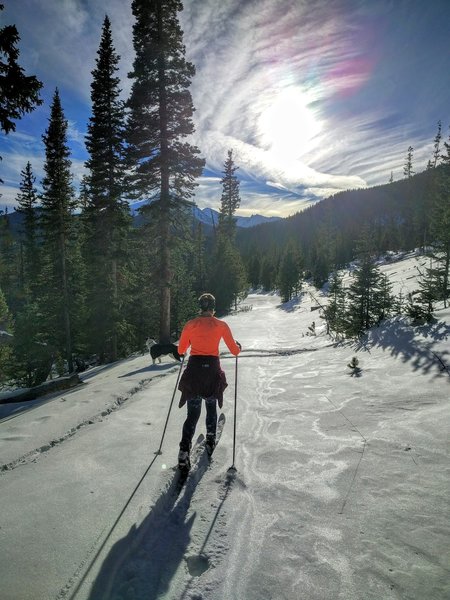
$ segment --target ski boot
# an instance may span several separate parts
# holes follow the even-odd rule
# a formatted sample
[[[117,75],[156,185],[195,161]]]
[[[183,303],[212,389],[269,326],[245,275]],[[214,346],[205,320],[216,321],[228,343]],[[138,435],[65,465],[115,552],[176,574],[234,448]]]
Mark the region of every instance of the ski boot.
[[[215,448],[216,442],[216,436],[213,434],[207,434],[205,444],[206,451],[209,457],[210,456],[211,456]]]
[[[178,460],[178,466],[179,470],[185,473],[189,471],[191,466],[190,462],[189,453],[188,451],[181,450],[179,451]]]

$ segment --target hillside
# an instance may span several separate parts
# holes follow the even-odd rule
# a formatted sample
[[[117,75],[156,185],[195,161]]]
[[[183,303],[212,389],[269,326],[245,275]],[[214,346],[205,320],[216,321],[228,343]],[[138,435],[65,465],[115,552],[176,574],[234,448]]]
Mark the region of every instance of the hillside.
[[[274,223],[263,224],[249,230],[238,232],[238,245],[244,257],[248,258],[256,254],[262,255],[275,248],[278,254],[289,240],[295,240],[302,252],[307,268],[313,269],[319,250],[323,247],[336,265],[344,265],[354,257],[355,244],[364,228],[370,228],[377,251],[394,250],[409,250],[428,242],[429,232],[430,207],[436,187],[442,179],[450,173],[450,167],[441,166],[435,169],[425,171],[410,178],[388,184],[365,189],[345,191],[328,198],[295,215]]]
[[[331,342],[320,323],[313,288],[306,288],[301,296],[283,306],[275,294],[252,294],[245,303],[253,309],[226,318],[244,349],[238,360],[237,399],[236,475],[228,473],[233,453],[233,407],[236,361],[224,351],[221,361],[229,382],[224,404],[227,423],[211,464],[200,458],[180,495],[176,495],[176,456],[185,411],[173,408],[165,437],[161,438],[179,367],[166,357],[161,365],[152,365],[148,354],[84,372],[82,387],[32,403],[0,406],[1,501],[2,513],[0,552],[9,559],[1,561],[2,600],[157,600],[244,600],[281,599],[447,600],[450,594],[448,567],[450,557],[448,436],[450,376],[438,359],[449,367],[450,309],[437,308],[435,324],[413,329],[406,319],[397,317],[370,331],[360,344]],[[410,255],[380,267],[390,275],[396,291],[417,286],[416,274],[423,258]],[[353,355],[358,357],[361,371],[356,375],[346,366]],[[312,320],[316,321],[316,335],[308,334]],[[203,416],[195,434],[205,433]],[[162,440],[162,456],[156,453]],[[323,291],[319,302],[327,302]]]

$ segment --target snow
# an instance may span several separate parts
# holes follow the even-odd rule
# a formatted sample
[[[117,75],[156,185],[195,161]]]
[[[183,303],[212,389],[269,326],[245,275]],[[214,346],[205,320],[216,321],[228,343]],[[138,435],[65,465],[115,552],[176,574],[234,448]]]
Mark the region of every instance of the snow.
[[[321,303],[327,301],[323,295],[307,288],[298,300],[282,306],[276,294],[253,294],[245,301],[254,308],[226,318],[244,349],[238,361],[236,473],[227,471],[232,463],[235,359],[223,350],[222,363],[230,384],[225,394],[226,425],[210,466],[203,456],[178,497],[175,492],[177,450],[185,409],[177,409],[179,391],[176,395],[161,453],[157,453],[180,366],[166,357],[161,365],[152,365],[149,355],[133,357],[114,365],[85,372],[82,386],[29,403],[0,405],[0,552],[1,600],[105,599],[124,600],[337,600],[445,600],[450,597],[450,545],[449,376],[437,358],[449,365],[450,308],[438,310],[436,324],[413,329],[405,318],[395,318],[370,332],[360,344],[334,343],[327,337],[309,290]],[[386,263],[381,269],[391,275],[397,289],[414,289],[422,257],[410,255],[400,261]],[[353,356],[358,357],[361,374],[353,376],[347,365]],[[202,416],[195,436],[205,433]],[[312,320],[316,323],[316,336],[308,335]]]

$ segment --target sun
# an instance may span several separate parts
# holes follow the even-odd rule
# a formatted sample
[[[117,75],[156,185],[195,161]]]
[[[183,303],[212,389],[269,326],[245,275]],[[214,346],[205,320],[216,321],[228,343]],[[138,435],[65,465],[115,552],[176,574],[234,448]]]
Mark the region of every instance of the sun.
[[[272,102],[263,109],[259,117],[258,124],[262,145],[280,160],[294,159],[299,157],[311,149],[314,138],[320,133],[322,126],[314,112],[310,107],[311,102],[306,94],[297,87],[290,87],[280,92]]]

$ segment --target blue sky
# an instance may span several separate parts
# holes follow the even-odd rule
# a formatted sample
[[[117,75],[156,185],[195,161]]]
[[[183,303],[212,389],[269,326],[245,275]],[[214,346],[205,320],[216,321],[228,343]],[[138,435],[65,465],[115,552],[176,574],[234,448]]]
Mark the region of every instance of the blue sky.
[[[180,17],[188,59],[197,66],[191,90],[196,110],[194,139],[207,163],[196,194],[197,205],[219,208],[221,191],[220,178],[228,148],[233,150],[241,182],[241,215],[261,214],[287,216],[314,202],[342,190],[386,183],[392,170],[395,179],[402,179],[407,147],[414,146],[414,171],[422,171],[431,155],[438,119],[442,120],[443,136],[448,139],[450,120],[450,53],[448,47],[450,4],[449,0],[209,0],[186,0]],[[47,126],[51,99],[57,85],[69,127],[69,141],[72,151],[72,169],[76,186],[84,173],[86,125],[90,115],[90,84],[105,13],[111,18],[115,47],[121,57],[120,70],[124,99],[131,87],[126,75],[133,61],[131,0],[4,0],[2,24],[15,23],[20,33],[20,62],[28,74],[35,74],[44,84],[43,105],[17,123],[17,132],[0,138],[0,176],[4,181],[0,205],[14,207],[21,171],[30,160],[39,185],[43,175],[44,148],[41,137]]]

